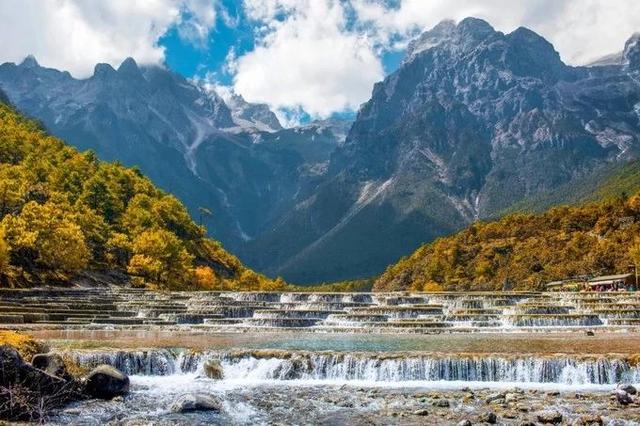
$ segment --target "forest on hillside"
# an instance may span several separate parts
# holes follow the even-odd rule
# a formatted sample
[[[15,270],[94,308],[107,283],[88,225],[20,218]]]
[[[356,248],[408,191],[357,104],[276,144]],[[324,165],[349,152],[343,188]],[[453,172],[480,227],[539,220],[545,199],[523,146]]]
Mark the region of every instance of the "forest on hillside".
[[[80,274],[95,271],[120,272],[124,280],[134,284],[163,289],[260,290],[283,288],[283,280],[271,280],[243,266],[238,259],[224,250],[220,243],[206,237],[206,229],[192,219],[183,204],[173,196],[159,189],[136,169],[99,161],[92,151],[80,153],[60,140],[47,134],[38,123],[22,116],[7,104],[0,103],[0,287],[13,287],[68,283]]]
[[[477,222],[460,232],[424,245],[409,256],[390,266],[374,284],[374,291],[406,290],[427,291],[450,290],[498,290],[507,289],[522,290],[543,289],[546,282],[578,276],[633,272],[634,265],[640,266],[640,192],[630,197],[624,195],[581,206],[564,206],[553,208],[542,214],[512,214],[494,222]]]

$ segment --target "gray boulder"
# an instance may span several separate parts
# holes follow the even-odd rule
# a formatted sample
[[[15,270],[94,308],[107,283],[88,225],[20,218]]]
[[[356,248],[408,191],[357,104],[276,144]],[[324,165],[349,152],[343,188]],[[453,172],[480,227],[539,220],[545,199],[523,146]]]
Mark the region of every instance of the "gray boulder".
[[[129,379],[127,375],[108,365],[101,365],[91,371],[84,380],[84,392],[91,397],[102,399],[111,399],[117,396],[124,395],[129,392]]]
[[[479,417],[479,421],[482,422],[491,424],[495,424],[497,421],[497,417],[495,413],[493,412],[484,412],[486,413],[482,413]]]
[[[221,405],[219,400],[211,396],[202,394],[186,394],[180,396],[171,406],[170,410],[175,413],[182,413],[194,411],[214,411],[218,412],[221,411]]]

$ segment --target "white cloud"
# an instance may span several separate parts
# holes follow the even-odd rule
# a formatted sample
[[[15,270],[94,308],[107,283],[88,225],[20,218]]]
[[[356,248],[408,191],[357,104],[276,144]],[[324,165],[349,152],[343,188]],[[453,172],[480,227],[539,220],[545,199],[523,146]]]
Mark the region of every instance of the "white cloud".
[[[264,34],[259,40],[255,49],[234,59],[234,89],[250,102],[264,102],[276,109],[302,109],[314,117],[328,117],[332,112],[355,109],[370,96],[373,83],[383,78],[382,65],[366,35],[349,31],[346,27],[345,11],[341,2],[328,0],[278,0],[262,1],[252,0],[245,2],[247,14],[253,19],[261,21],[264,26],[258,29],[258,34]]]
[[[640,30],[640,2],[633,0],[487,0],[480,2],[473,0],[403,0],[397,8],[386,7],[379,2],[367,0],[350,0],[358,18],[360,27],[371,34],[378,43],[389,46],[392,35],[406,37],[433,26],[443,19],[459,20],[469,16],[483,18],[492,24],[495,28],[504,32],[509,32],[520,26],[525,26],[537,32],[549,40],[560,53],[565,62],[573,64],[583,64],[591,60],[622,49],[625,41],[635,32]]]
[[[382,78],[380,55],[385,51],[403,49],[410,39],[444,19],[460,20],[469,16],[484,18],[500,31],[509,32],[520,26],[531,28],[552,42],[566,63],[583,64],[601,56],[621,50],[626,39],[634,32],[640,30],[640,1],[634,0],[461,0],[401,0],[393,6],[380,0],[244,0],[245,14],[256,23],[257,47],[252,51],[231,59],[228,70],[235,75],[234,88],[248,100],[267,103],[276,109],[287,112],[303,110],[315,117],[324,117],[336,111],[355,108],[369,97],[372,84]],[[353,12],[348,23],[346,12]]]
[[[194,42],[206,36],[215,23],[215,5],[213,0],[150,0],[142,1],[120,0],[99,1],[83,0],[3,0],[0,4],[0,39],[4,40],[0,47],[0,62],[10,61],[19,62],[28,54],[33,54],[42,65],[70,71],[75,77],[85,77],[91,74],[95,63],[104,62],[117,66],[126,56],[133,56],[140,64],[159,63],[164,59],[164,50],[156,42],[172,25],[177,25],[181,35]],[[190,11],[188,19],[183,19],[181,11]]]

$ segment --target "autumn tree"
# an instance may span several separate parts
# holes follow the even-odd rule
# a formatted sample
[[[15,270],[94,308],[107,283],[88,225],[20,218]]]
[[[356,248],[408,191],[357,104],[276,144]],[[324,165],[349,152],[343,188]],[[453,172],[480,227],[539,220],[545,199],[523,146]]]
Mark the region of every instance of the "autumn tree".
[[[156,229],[143,232],[134,239],[132,246],[133,255],[129,263],[128,271],[133,274],[144,278],[162,287],[174,284],[178,286],[184,286],[189,281],[193,258],[187,251],[179,239],[173,233],[163,229]]]

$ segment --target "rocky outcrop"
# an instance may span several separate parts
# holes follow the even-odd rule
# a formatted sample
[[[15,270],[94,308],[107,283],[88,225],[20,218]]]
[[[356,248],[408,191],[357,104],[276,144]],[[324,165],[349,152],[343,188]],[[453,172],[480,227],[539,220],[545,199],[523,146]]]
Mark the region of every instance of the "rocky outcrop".
[[[54,353],[47,353],[43,354],[37,354],[32,358],[31,365],[35,368],[42,370],[51,375],[68,380],[73,380],[72,376],[67,371],[65,363],[61,355]]]
[[[71,401],[81,398],[82,396],[75,381],[55,376],[24,362],[22,358],[15,349],[4,344],[0,349],[0,419],[19,420],[38,420],[44,417],[48,411]]]

